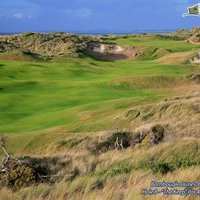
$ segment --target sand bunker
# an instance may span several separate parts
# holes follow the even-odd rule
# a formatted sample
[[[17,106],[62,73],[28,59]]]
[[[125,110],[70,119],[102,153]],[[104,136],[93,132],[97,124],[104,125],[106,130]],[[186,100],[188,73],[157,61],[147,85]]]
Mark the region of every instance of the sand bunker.
[[[91,50],[94,52],[102,54],[105,52],[105,45],[100,44],[99,46],[95,46],[91,47]]]
[[[114,52],[118,53],[124,51],[125,49],[119,46],[115,46],[109,50],[112,52]]]
[[[96,58],[102,60],[108,60],[112,61],[117,60],[132,59],[138,57],[140,54],[138,50],[136,48],[132,47],[123,47],[116,45],[98,44],[93,44],[95,43],[91,44],[90,44],[87,49],[87,52],[92,55]]]
[[[102,54],[111,53],[118,53],[124,51],[122,50],[126,50],[125,49],[119,46],[115,46],[107,47],[107,46],[103,44],[100,44],[97,46],[98,45],[90,47],[90,50],[94,52]]]

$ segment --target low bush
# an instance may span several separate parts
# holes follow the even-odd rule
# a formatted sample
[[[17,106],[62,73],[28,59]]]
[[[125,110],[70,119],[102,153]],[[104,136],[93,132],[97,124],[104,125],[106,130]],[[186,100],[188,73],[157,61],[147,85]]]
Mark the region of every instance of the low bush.
[[[165,130],[163,126],[158,124],[157,124],[151,128],[151,132],[153,133],[153,138],[152,139],[154,144],[156,144],[162,141],[164,137],[164,132]]]
[[[98,142],[93,143],[88,149],[89,150],[93,153],[104,153],[110,150],[120,150],[130,147],[132,143],[132,139],[130,133],[126,132],[116,132],[118,133],[114,133],[109,137],[105,140],[101,142],[98,143]]]
[[[199,166],[200,164],[199,162],[193,161],[190,158],[186,157],[182,157],[177,159],[175,158],[171,161],[170,162],[165,160],[155,160],[141,161],[137,167],[139,169],[150,169],[155,173],[167,174],[168,172],[177,170],[178,169],[182,167],[183,168],[188,168],[194,166]]]
[[[8,170],[5,171],[0,174],[0,185],[8,187],[14,189],[14,190],[29,186],[36,183],[38,181],[38,177],[36,171],[32,168],[23,164],[15,162],[10,162],[8,166]]]
[[[197,84],[200,84],[200,74],[198,73],[191,73],[193,74],[188,74],[186,77],[189,81],[194,82]]]

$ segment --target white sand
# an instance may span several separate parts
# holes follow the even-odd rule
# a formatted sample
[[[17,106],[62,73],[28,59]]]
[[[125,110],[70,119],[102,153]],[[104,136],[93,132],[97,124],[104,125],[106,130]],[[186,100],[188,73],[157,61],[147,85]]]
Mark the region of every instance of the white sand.
[[[100,46],[98,47],[93,47],[93,51],[99,53],[104,53],[105,49],[105,45],[100,44]]]
[[[102,44],[101,44],[97,47],[98,46],[93,47],[92,51],[99,53],[102,53],[100,54],[105,53],[106,46]],[[117,53],[121,52],[125,49],[119,46],[115,46],[108,51],[110,52],[113,53],[111,52]]]
[[[191,64],[196,63],[200,63],[200,52],[198,52],[196,57],[194,57],[194,58],[189,60],[189,61]]]
[[[114,46],[111,50],[112,52],[116,52],[116,53],[120,52],[124,50],[122,47],[118,46]]]

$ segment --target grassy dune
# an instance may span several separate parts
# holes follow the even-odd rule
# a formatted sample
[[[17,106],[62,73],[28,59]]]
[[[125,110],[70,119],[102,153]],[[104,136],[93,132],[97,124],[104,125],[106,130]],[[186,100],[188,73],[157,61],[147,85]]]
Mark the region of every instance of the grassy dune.
[[[18,156],[28,155],[42,161],[41,164],[47,164],[50,175],[55,175],[59,178],[52,184],[41,184],[22,189],[14,192],[6,188],[0,188],[0,199],[49,199],[96,200],[100,199],[111,200],[124,199],[128,200],[153,199],[171,199],[178,200],[184,198],[180,196],[167,196],[163,195],[151,196],[141,196],[141,189],[150,189],[151,181],[199,181],[199,168],[200,164],[199,155],[200,144],[199,135],[200,86],[197,82],[187,79],[186,75],[192,73],[196,74],[200,73],[200,66],[187,64],[187,59],[195,55],[200,46],[191,44],[184,41],[175,41],[163,39],[142,37],[138,38],[117,39],[113,41],[119,45],[126,45],[138,47],[142,53],[138,59],[132,60],[104,61],[97,60],[83,53],[77,58],[59,57],[46,61],[32,59],[31,55],[25,56],[21,53],[12,52],[0,55],[0,132],[8,136],[7,147],[12,154]],[[116,127],[121,131],[128,131],[134,136],[142,131],[149,132],[151,127],[156,124],[161,124],[165,129],[166,136],[165,141],[152,147],[148,145],[146,140],[122,151],[116,151],[112,150],[102,154],[94,155],[88,150],[88,145],[96,142],[103,141],[112,133],[116,131]],[[188,199],[198,199],[198,195],[186,197]],[[168,173],[163,173],[167,164]],[[14,54],[14,59],[10,59]]]
[[[150,185],[152,181],[160,182],[164,181],[169,182],[181,181],[190,182],[199,182],[199,166],[193,163],[199,163],[199,140],[191,139],[185,140],[162,144],[148,149],[129,149],[119,152],[113,151],[97,156],[89,154],[79,146],[75,146],[67,149],[67,153],[60,153],[54,154],[54,156],[46,154],[46,158],[43,162],[48,163],[51,169],[53,174],[59,174],[59,178],[55,184],[40,184],[40,185],[22,189],[14,193],[5,188],[1,189],[0,198],[11,199],[18,199],[22,197],[26,199],[68,199],[118,199],[120,196],[120,199],[171,199],[176,200],[183,199],[183,196],[174,195],[174,196],[159,195],[141,196],[142,189],[152,189]],[[174,166],[178,166],[182,162],[182,167],[170,172],[166,174],[161,174],[154,171],[159,164],[164,162],[167,163],[173,163]],[[149,162],[154,160],[154,167],[151,168],[143,164]],[[70,174],[78,169],[78,175],[71,180]],[[199,199],[198,195],[189,195],[186,199]],[[67,167],[63,168],[62,165],[66,163]],[[72,156],[73,160],[68,157],[68,154]],[[182,188],[175,188],[181,190]],[[139,165],[140,169],[137,168]]]

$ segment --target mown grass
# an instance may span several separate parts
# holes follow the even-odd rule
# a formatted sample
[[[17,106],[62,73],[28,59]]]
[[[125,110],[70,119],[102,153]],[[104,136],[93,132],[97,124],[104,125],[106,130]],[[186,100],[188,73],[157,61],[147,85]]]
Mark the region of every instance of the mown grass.
[[[89,58],[85,59],[72,59],[65,62],[57,63],[38,63],[6,61],[1,61],[0,76],[0,99],[1,103],[0,108],[1,121],[0,128],[2,132],[24,132],[43,129],[53,127],[75,123],[79,121],[78,113],[88,111],[95,111],[112,109],[128,99],[133,101],[145,98],[149,98],[149,103],[154,101],[155,99],[159,100],[163,99],[154,91],[148,90],[144,87],[145,81],[142,83],[146,78],[141,77],[152,76],[152,84],[158,84],[154,87],[166,88],[168,84],[158,86],[162,81],[154,83],[153,77],[162,77],[166,79],[172,75],[177,75],[177,80],[189,72],[187,65],[164,65],[150,61],[128,61],[106,62],[96,61]],[[110,87],[100,87],[103,85],[108,85],[111,79],[113,81],[120,79],[135,79],[139,81],[134,87],[127,87],[126,90],[114,90]],[[164,96],[171,96],[172,92],[168,92]],[[145,83],[150,84],[151,78]]]
[[[132,38],[116,39],[115,42],[120,45],[129,45],[138,46],[153,47],[162,48],[168,50],[170,50],[174,52],[180,52],[189,51],[193,49],[198,49],[200,46],[200,45],[191,44],[185,41],[174,41],[166,39],[156,38],[149,37],[151,38],[146,37],[142,37],[140,38]]]

